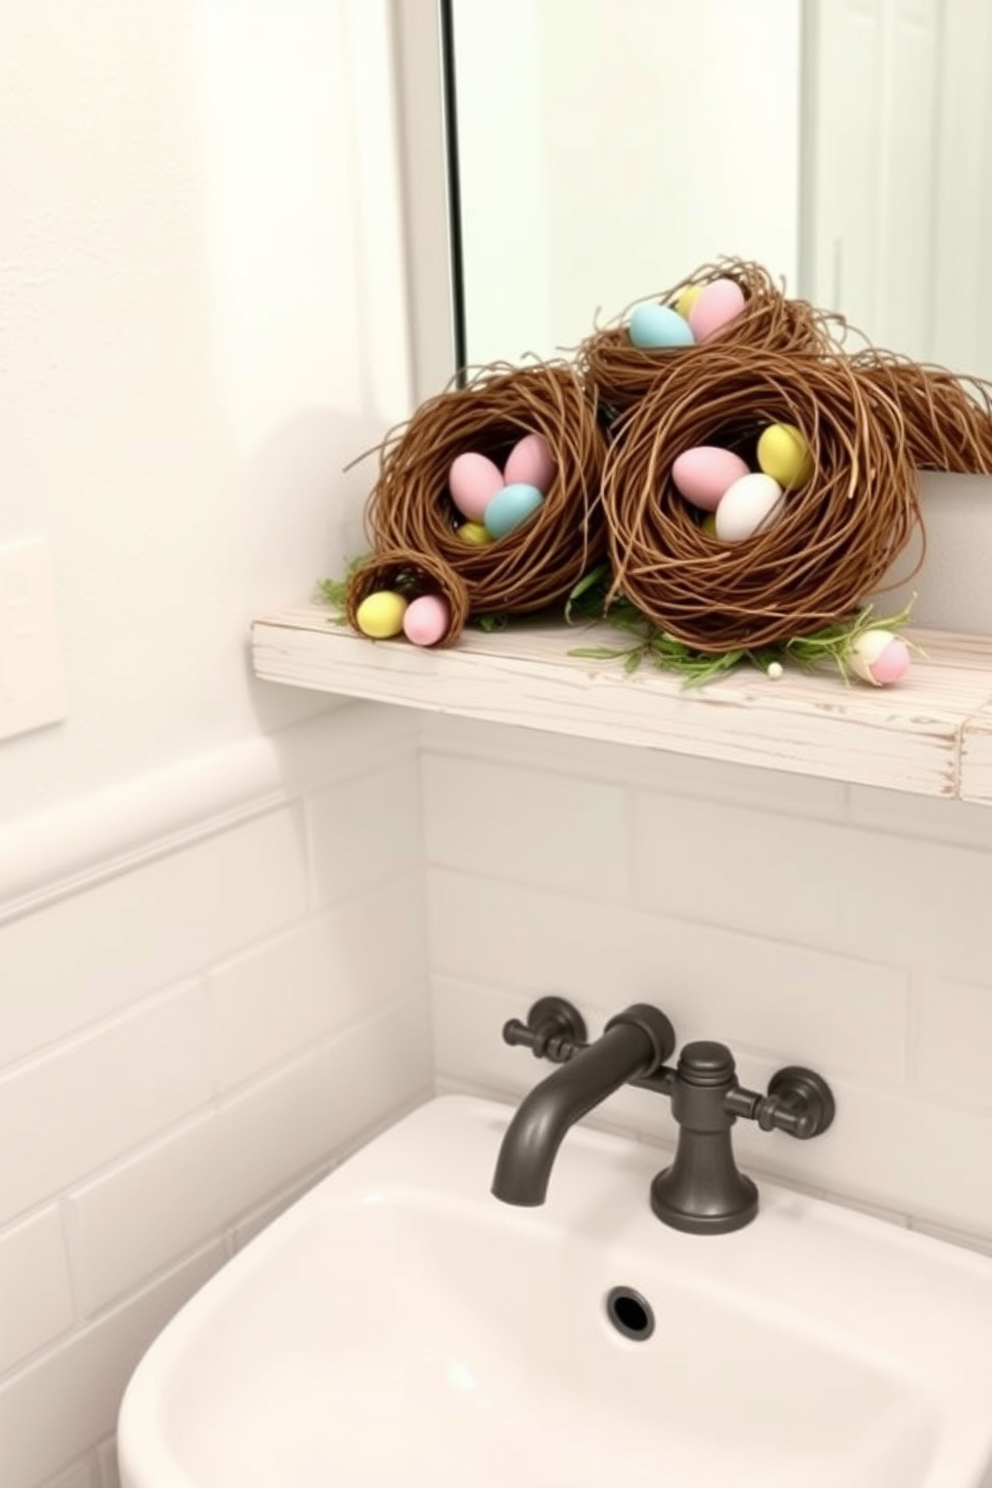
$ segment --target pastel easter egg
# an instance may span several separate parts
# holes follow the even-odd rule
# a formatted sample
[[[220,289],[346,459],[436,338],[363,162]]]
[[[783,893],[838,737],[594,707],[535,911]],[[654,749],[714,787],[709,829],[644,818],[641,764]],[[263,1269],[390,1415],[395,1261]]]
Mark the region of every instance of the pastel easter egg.
[[[486,506],[493,496],[504,485],[504,477],[498,466],[484,455],[469,452],[457,456],[452,463],[449,475],[449,490],[455,506],[471,522],[481,523]]]
[[[689,313],[693,305],[702,293],[705,286],[701,284],[689,284],[682,289],[675,302],[674,307],[677,313],[688,320]]]
[[[693,344],[696,339],[687,321],[672,307],[653,303],[637,305],[632,312],[628,328],[629,339],[634,346],[643,349],[656,349],[682,347]]]
[[[488,546],[493,540],[491,534],[481,522],[466,522],[456,528],[457,536],[464,542],[473,546]]]
[[[446,636],[450,623],[450,608],[443,596],[428,594],[419,597],[410,602],[403,617],[402,628],[408,640],[419,646],[434,645]]]
[[[534,487],[547,494],[555,474],[556,462],[547,442],[541,434],[530,434],[520,440],[511,452],[504,466],[504,480],[507,485],[523,483]]]
[[[734,482],[749,473],[749,466],[740,456],[729,450],[714,446],[697,446],[686,451],[677,457],[672,466],[672,480],[681,495],[693,505],[702,510],[712,512],[716,510],[723,495]]]
[[[760,472],[748,474],[738,479],[726,490],[716,510],[716,534],[721,541],[734,542],[743,540],[769,528],[779,519],[784,508],[784,494],[780,485],[768,475]]]
[[[401,595],[392,591],[377,591],[367,596],[358,606],[355,617],[357,626],[363,635],[376,639],[386,639],[396,636],[402,631],[408,601]]]
[[[506,536],[533,516],[540,508],[544,499],[541,491],[532,485],[520,483],[505,486],[493,496],[486,509],[485,516],[485,525],[492,538],[498,539]]]
[[[909,669],[911,659],[908,646],[901,638],[884,629],[871,629],[858,636],[845,658],[847,665],[862,680],[876,686],[883,686],[899,681]]]
[[[705,286],[689,310],[688,322],[697,341],[705,341],[714,336],[731,324],[742,312],[746,303],[743,291],[736,281],[728,278],[718,278]]]
[[[789,424],[771,424],[762,432],[757,445],[757,460],[762,471],[771,476],[786,490],[800,487],[809,481],[813,473],[813,461],[810,449],[802,433],[796,426]]]

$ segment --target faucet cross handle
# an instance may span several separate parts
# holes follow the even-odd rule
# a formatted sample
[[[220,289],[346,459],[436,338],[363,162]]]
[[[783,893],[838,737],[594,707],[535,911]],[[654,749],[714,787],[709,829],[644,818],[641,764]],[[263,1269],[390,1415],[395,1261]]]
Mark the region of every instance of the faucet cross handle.
[[[737,1087],[725,1098],[725,1106],[732,1114],[755,1120],[762,1131],[779,1130],[799,1140],[807,1140],[826,1131],[832,1123],[835,1113],[835,1102],[829,1085],[817,1072],[800,1066],[789,1066],[779,1070],[771,1078],[766,1096]]]
[[[587,1030],[584,1020],[573,1004],[558,996],[548,995],[537,1000],[529,1009],[526,1022],[516,1018],[508,1020],[504,1025],[502,1035],[504,1042],[510,1045],[530,1048],[536,1058],[543,1058],[555,1063],[564,1063],[587,1046]]]

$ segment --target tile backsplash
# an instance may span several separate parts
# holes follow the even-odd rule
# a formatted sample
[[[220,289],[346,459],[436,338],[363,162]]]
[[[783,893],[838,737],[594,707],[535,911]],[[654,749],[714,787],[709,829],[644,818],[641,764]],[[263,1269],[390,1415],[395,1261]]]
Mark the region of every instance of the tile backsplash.
[[[738,1122],[734,1141],[745,1166],[992,1251],[992,1084],[987,1075],[992,1019],[992,810],[971,806],[451,719],[425,722],[422,755],[436,1069],[441,1086],[515,1097],[547,1071],[499,1040],[502,1023],[551,990],[573,998],[595,1034],[611,1013],[634,1001],[654,1001],[670,1015],[681,1042],[706,1036],[732,1045],[743,1083],[760,1089],[781,1064],[806,1063],[826,1075],[837,1093],[838,1117],[830,1133],[806,1144]],[[629,1089],[612,1097],[598,1119],[664,1143],[674,1141],[675,1128],[663,1098]]]
[[[733,1046],[743,1083],[760,1088],[782,1063],[817,1067],[835,1088],[839,1115],[829,1134],[805,1145],[739,1122],[734,1138],[743,1167],[992,1252],[992,1091],[986,1074],[992,1030],[992,959],[986,907],[992,900],[992,810],[372,705],[350,705],[285,731],[252,796],[243,760],[235,794],[212,816],[206,806],[225,761],[205,762],[196,795],[204,814],[170,837],[161,800],[148,806],[155,832],[69,878],[0,903],[0,1132],[0,1478],[5,1488],[117,1488],[113,1433],[121,1392],[139,1355],[175,1309],[241,1245],[364,1137],[438,1088],[515,1098],[545,1072],[525,1053],[502,1045],[501,1024],[550,990],[573,998],[595,1034],[609,1015],[632,1001],[655,1001],[671,1016],[680,1039],[715,1037]],[[607,1101],[593,1119],[663,1145],[675,1139],[667,1101],[629,1088]]]
[[[30,912],[12,914],[0,927],[0,1359],[0,1480],[6,1488],[115,1488],[113,1433],[121,1391],[140,1354],[176,1308],[256,1230],[366,1135],[430,1093],[431,1071],[416,720],[357,705],[298,726],[277,745],[294,766],[274,793],[270,761],[259,767],[257,800],[246,791],[237,816],[184,821],[181,847],[165,835],[145,843],[132,866],[92,863],[82,885],[52,892]],[[202,775],[229,771],[230,760],[205,756]],[[149,798],[148,813],[162,831],[161,804]]]

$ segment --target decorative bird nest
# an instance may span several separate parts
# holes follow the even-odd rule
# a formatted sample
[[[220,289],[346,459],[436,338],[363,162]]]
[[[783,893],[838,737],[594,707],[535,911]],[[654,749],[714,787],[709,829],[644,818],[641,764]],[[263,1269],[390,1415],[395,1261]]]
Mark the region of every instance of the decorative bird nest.
[[[621,594],[665,633],[705,654],[779,645],[836,623],[885,586],[894,561],[918,532],[920,541],[915,563],[897,582],[904,583],[923,561],[923,537],[915,476],[900,399],[866,380],[846,358],[732,343],[730,338],[695,355],[678,355],[663,383],[644,395],[627,415],[604,472],[603,492],[613,574],[611,599]],[[698,446],[721,446],[737,453],[751,467],[759,434],[771,423],[801,430],[813,468],[802,487],[786,492],[777,522],[737,542],[723,541],[711,533],[673,482],[672,467],[679,454]]]
[[[831,324],[843,329],[842,319],[819,310],[806,301],[787,299],[765,268],[753,262],[730,258],[703,266],[664,293],[634,302],[612,323],[595,331],[578,346],[577,362],[588,385],[594,389],[605,406],[620,415],[662,385],[684,362],[707,362],[711,356],[729,347],[736,350],[814,353],[832,348]],[[741,313],[713,337],[694,345],[646,349],[632,344],[628,330],[631,311],[651,300],[667,305],[677,305],[683,292],[697,286],[704,288],[719,279],[731,279],[741,287],[745,302]]]
[[[448,389],[421,405],[409,422],[389,435],[381,448],[378,478],[366,507],[366,532],[373,552],[349,579],[345,612],[354,626],[359,603],[372,592],[397,585],[408,594],[434,593],[449,601],[450,623],[439,644],[454,643],[468,618],[537,612],[562,601],[587,569],[605,554],[606,542],[601,503],[601,476],[606,454],[606,437],[597,416],[597,401],[569,363],[540,363],[519,369],[502,363],[480,370],[466,387]],[[467,453],[485,456],[502,470],[510,451],[528,435],[541,435],[553,462],[553,472],[538,509],[512,530],[479,546],[465,539],[465,516],[453,501],[448,480],[454,461]]]
[[[378,593],[395,592],[408,601],[427,595],[439,595],[446,601],[447,611],[446,627],[435,644],[442,646],[453,643],[462,632],[470,614],[469,592],[466,583],[450,565],[429,554],[421,554],[414,558],[405,550],[381,550],[368,556],[354,569],[347,583],[344,604],[345,618],[354,629],[359,630],[358,611],[365,600]]]
[[[897,354],[868,347],[849,358],[851,367],[872,392],[897,404],[904,420],[907,457],[916,468],[967,474],[992,474],[992,383],[976,377],[957,376],[943,367],[921,364]]]

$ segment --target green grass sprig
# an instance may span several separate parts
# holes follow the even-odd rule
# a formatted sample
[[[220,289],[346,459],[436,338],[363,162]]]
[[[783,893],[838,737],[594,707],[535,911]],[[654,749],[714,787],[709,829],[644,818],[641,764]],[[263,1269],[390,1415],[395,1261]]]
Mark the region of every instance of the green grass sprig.
[[[746,664],[768,675],[769,667],[793,663],[806,672],[832,664],[847,681],[852,676],[846,659],[860,636],[870,629],[883,628],[897,634],[910,618],[912,601],[895,615],[880,618],[870,602],[845,619],[777,646],[733,648],[721,653],[702,653],[663,631],[622,595],[606,605],[611,578],[608,564],[602,564],[585,575],[571,592],[565,607],[565,620],[572,625],[588,620],[599,620],[631,638],[630,645],[616,647],[596,646],[571,648],[568,655],[595,660],[621,660],[626,673],[635,673],[645,662],[681,676],[686,687],[701,686]]]

